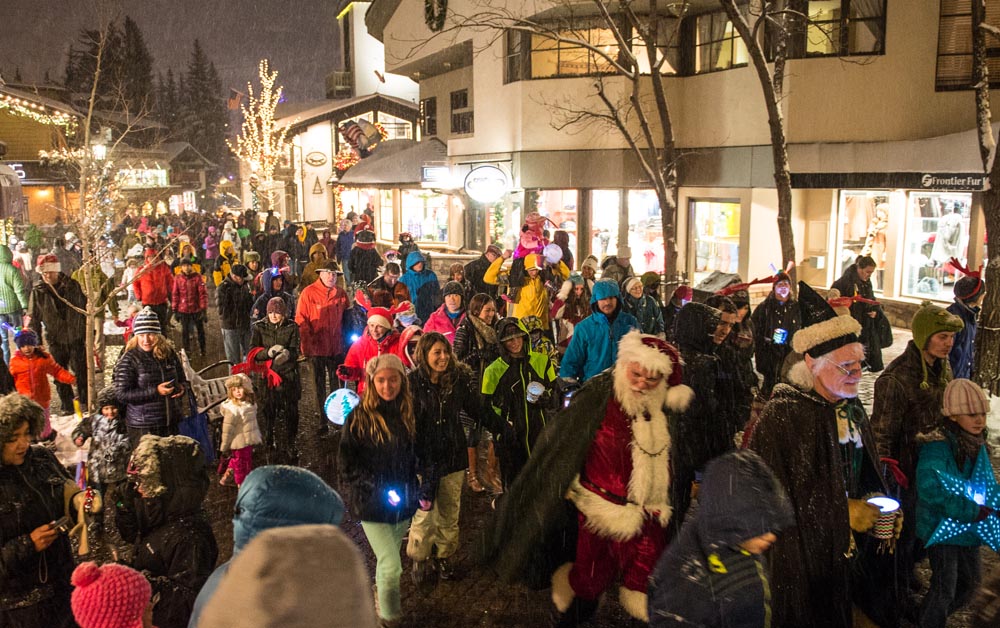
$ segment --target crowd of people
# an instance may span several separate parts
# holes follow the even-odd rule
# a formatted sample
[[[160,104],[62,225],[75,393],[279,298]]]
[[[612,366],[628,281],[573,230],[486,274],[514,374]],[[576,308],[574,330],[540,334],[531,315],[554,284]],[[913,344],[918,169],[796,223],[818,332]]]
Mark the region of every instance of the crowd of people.
[[[990,400],[971,378],[976,316],[986,286],[972,271],[955,284],[955,303],[947,309],[926,303],[915,312],[907,350],[886,366],[880,357],[893,332],[871,286],[872,258],[860,257],[824,296],[783,272],[694,299],[691,288],[679,285],[664,301],[660,274],[634,274],[626,248],[611,257],[574,260],[564,231],[549,232],[538,214],[527,215],[515,250],[490,245],[473,261],[442,267],[405,232],[394,249],[378,244],[370,214],[348,214],[334,232],[246,213],[213,220],[124,219],[89,256],[74,233],[59,234],[51,249],[23,258],[0,245],[0,304],[18,304],[0,313],[4,360],[0,369],[2,462],[0,466],[0,626],[308,626],[313,625],[398,626],[406,619],[401,591],[405,554],[418,594],[466,574],[454,561],[462,542],[460,516],[463,497],[487,494],[494,511],[477,553],[507,581],[551,588],[553,627],[582,626],[595,615],[601,596],[618,581],[620,604],[637,625],[762,626],[942,626],[979,588],[981,538],[973,530],[938,542],[935,532],[944,520],[972,524],[1000,515],[992,506],[949,492],[939,473],[967,479],[989,454],[984,427]],[[124,328],[124,347],[71,440],[89,450],[87,482],[75,482],[51,452],[50,376],[64,415],[87,405],[88,368],[104,371],[103,323],[89,339],[85,314],[88,299],[107,305],[100,314]],[[216,436],[182,435],[182,425],[196,413],[185,360],[207,352],[209,304],[213,302],[229,366]],[[130,551],[130,565],[74,563],[68,529],[81,549],[108,512]],[[234,556],[216,569],[219,551],[204,505],[210,480],[235,489]],[[336,457],[338,491],[298,464],[304,441],[324,444]],[[375,557],[374,595],[357,548],[338,528],[347,513],[359,523]],[[871,417],[858,399],[858,385],[864,371],[879,372]],[[913,569],[927,555],[933,576],[923,597]],[[303,379],[312,376],[314,411],[302,419]],[[331,430],[330,399],[341,405],[342,428]],[[754,285],[764,285],[767,295],[750,311]],[[887,517],[875,497],[899,501]]]

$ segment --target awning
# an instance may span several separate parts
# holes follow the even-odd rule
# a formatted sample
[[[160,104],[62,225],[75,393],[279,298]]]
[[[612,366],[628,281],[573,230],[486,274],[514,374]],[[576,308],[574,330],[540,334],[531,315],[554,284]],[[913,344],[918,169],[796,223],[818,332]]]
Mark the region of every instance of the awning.
[[[349,169],[339,180],[339,184],[348,187],[419,187],[421,182],[422,168],[427,163],[448,161],[446,145],[435,137],[418,143],[412,140],[399,139],[382,142],[372,155],[361,160]]]

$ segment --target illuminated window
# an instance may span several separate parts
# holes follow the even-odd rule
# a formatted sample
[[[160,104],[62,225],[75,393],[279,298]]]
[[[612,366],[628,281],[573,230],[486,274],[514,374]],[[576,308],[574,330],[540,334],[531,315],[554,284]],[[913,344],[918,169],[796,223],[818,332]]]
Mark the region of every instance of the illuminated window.
[[[694,227],[692,236],[695,254],[693,274],[695,284],[699,283],[715,271],[726,273],[739,273],[740,221],[741,207],[739,202],[720,200],[706,200],[691,202],[691,215]]]
[[[424,136],[433,136],[437,135],[437,108],[435,96],[420,100],[420,116],[422,128],[422,132]]]
[[[697,16],[695,32],[695,73],[705,73],[747,65],[748,55],[746,47],[723,10]],[[748,6],[742,5],[741,10],[745,13]]]
[[[909,195],[907,206],[902,294],[918,298],[951,301],[953,297],[954,284],[962,275],[950,261],[952,257],[957,258],[963,265],[967,264],[972,197],[971,193],[939,192],[914,192]]]

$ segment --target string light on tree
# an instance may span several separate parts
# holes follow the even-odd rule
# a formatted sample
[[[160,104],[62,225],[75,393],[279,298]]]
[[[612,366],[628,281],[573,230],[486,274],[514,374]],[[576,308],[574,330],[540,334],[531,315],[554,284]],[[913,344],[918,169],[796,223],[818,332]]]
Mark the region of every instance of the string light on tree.
[[[290,124],[278,125],[275,115],[276,109],[282,98],[283,86],[275,86],[278,73],[270,70],[267,59],[260,61],[258,69],[260,88],[256,91],[251,83],[247,83],[248,102],[241,106],[243,121],[241,132],[236,138],[235,145],[227,140],[227,145],[236,157],[251,167],[251,171],[258,179],[251,183],[254,211],[259,210],[258,189],[262,184],[269,191],[275,170],[288,151],[290,143],[286,139]]]
[[[954,495],[968,499],[981,506],[986,506],[995,510],[1000,509],[1000,492],[985,445],[979,451],[971,476],[968,480],[959,476],[936,470],[938,477],[946,491]],[[942,520],[926,544],[927,547],[937,543],[946,543],[951,539],[970,531],[977,535],[994,551],[1000,552],[1000,519],[993,514],[978,522],[967,523],[948,518]]]

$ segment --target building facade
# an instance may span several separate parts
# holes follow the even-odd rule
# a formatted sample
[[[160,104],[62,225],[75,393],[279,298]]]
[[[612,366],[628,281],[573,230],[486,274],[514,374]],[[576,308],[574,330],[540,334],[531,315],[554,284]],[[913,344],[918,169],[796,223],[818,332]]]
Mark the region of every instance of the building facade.
[[[977,193],[982,187],[971,82],[970,5],[968,0],[914,3],[903,0],[788,0],[788,5],[810,15],[810,21],[791,34],[782,103],[793,182],[793,221],[800,277],[816,285],[829,285],[862,250],[877,259],[876,289],[884,299],[949,299],[956,275],[951,256],[976,267],[983,258],[983,230]],[[386,68],[419,81],[423,135],[445,141],[452,180],[458,182],[480,165],[493,165],[510,174],[510,191],[487,209],[486,238],[511,245],[526,209],[536,209],[570,234],[577,255],[608,255],[628,245],[636,271],[663,269],[659,206],[649,184],[621,134],[596,125],[560,128],[560,108],[599,109],[592,86],[598,79],[613,87],[620,80],[598,56],[544,36],[503,28],[456,29],[456,16],[473,16],[485,6],[478,0],[449,0],[445,28],[436,35],[424,19],[422,3],[374,0],[365,17],[370,33],[385,43]],[[694,284],[713,270],[736,272],[745,278],[767,275],[780,262],[770,138],[761,89],[742,42],[716,2],[693,0],[684,18],[662,18],[667,95],[675,141],[681,149],[678,224],[679,265]],[[606,50],[618,50],[614,32],[596,15],[583,13],[588,3],[557,1],[530,4],[533,13],[521,15],[523,3],[508,1],[506,9],[556,31],[566,26],[571,4],[573,33]],[[1000,24],[1000,2],[988,1],[988,19]],[[766,49],[772,35],[762,28]]]

